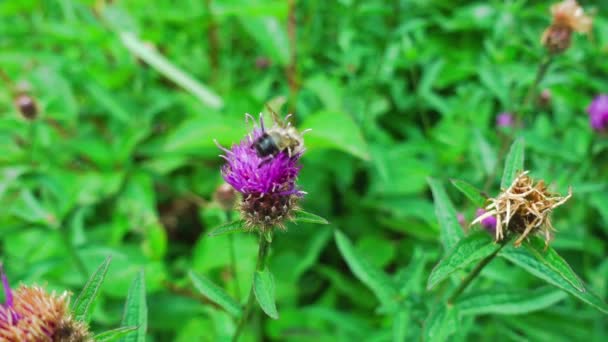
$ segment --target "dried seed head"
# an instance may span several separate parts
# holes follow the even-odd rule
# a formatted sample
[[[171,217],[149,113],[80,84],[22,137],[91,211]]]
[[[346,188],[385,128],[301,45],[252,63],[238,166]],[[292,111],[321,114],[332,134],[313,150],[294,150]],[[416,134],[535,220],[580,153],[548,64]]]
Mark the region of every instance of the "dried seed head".
[[[516,247],[520,245],[526,237],[532,234],[543,234],[547,246],[551,240],[553,228],[551,224],[550,217],[552,210],[566,202],[572,195],[571,188],[565,197],[549,192],[543,180],[535,183],[528,175],[528,170],[518,175],[509,188],[505,189],[498,197],[489,199],[490,204],[485,208],[486,212],[475,219],[472,224],[479,223],[490,217],[494,217],[496,221],[495,226],[495,240],[500,241],[508,234],[514,233],[519,235],[515,243]]]
[[[570,45],[572,32],[576,32],[586,34],[590,32],[592,25],[592,18],[585,15],[583,10],[575,0],[563,0],[562,2],[555,4],[551,7],[551,13],[553,17],[552,23],[544,32],[541,38],[542,43],[551,53],[560,53],[566,50]]]

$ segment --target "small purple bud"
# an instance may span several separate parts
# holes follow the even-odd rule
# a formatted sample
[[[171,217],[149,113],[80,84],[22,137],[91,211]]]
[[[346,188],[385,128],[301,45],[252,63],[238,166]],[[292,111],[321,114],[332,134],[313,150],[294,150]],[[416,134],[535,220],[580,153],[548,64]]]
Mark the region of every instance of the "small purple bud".
[[[466,219],[463,213],[459,212],[457,213],[457,217],[458,223],[459,223],[461,227],[465,228],[467,225]]]
[[[587,110],[589,114],[590,118],[590,124],[593,129],[599,132],[603,132],[608,130],[608,94],[603,94],[598,96],[594,99],[590,105]]]
[[[486,218],[485,218],[481,221],[481,225],[490,233],[493,235],[495,234],[497,220],[494,216],[490,216]],[[476,217],[478,217],[485,214],[487,212],[481,208],[476,211]]]
[[[496,125],[499,127],[512,127],[514,123],[514,119],[513,114],[512,114],[508,112],[504,112],[499,114],[496,118]]]

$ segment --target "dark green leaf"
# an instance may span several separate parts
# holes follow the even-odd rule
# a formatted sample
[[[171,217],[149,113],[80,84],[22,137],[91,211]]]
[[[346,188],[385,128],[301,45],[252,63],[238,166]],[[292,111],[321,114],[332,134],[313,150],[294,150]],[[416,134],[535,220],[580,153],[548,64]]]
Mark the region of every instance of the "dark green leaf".
[[[194,285],[194,287],[210,300],[217,304],[235,317],[239,317],[241,315],[242,311],[240,304],[235,300],[220,287],[207,278],[190,270],[189,274],[190,278]]]
[[[98,268],[89,278],[85,285],[76,299],[71,306],[71,311],[77,321],[88,322],[90,318],[92,309],[98,295],[111,261],[111,257],[107,257],[103,263]]]
[[[464,235],[463,230],[457,219],[457,213],[442,184],[438,181],[429,177],[428,182],[432,192],[435,206],[435,211],[441,230],[441,240],[445,250],[451,249]]]
[[[302,210],[298,210],[296,211],[295,211],[293,220],[294,222],[322,224],[329,224],[329,222],[325,219],[321,217],[311,213]]]
[[[517,138],[511,146],[508,154],[506,158],[505,163],[503,174],[501,181],[501,188],[505,189],[509,187],[515,178],[518,172],[524,171],[524,152],[525,144],[523,138]]]
[[[481,208],[485,206],[486,200],[486,196],[482,195],[481,191],[476,188],[472,185],[466,182],[461,180],[457,180],[453,179],[451,181],[453,185],[465,195],[468,199],[472,201],[474,205]]]
[[[565,280],[563,276],[545,263],[541,261],[526,248],[516,248],[513,246],[508,246],[501,251],[499,255],[505,258],[535,276],[553,285],[566,291],[577,298],[603,312],[608,314],[608,305],[588,289],[583,292],[580,291],[569,282]]]
[[[216,236],[226,234],[241,232],[246,231],[246,228],[245,221],[240,219],[238,220],[232,221],[221,225],[217,227],[212,229],[208,234],[208,236]]]
[[[484,231],[476,231],[460,240],[442,259],[433,269],[428,279],[427,285],[427,289],[431,289],[440,282],[447,278],[450,274],[490,255],[500,248],[499,244],[494,243],[492,239],[488,233]]]
[[[581,292],[585,292],[585,288],[583,283],[563,258],[557,254],[557,253],[551,246],[545,246],[545,242],[539,237],[532,237],[529,241],[524,244],[525,248],[540,261],[548,266],[561,275],[564,279]]]
[[[125,342],[145,342],[146,340],[148,313],[146,300],[145,279],[143,270],[138,273],[131,286],[129,292],[126,302],[122,322],[122,327],[129,327],[133,326],[137,327],[137,330],[121,338],[120,341]]]
[[[539,310],[545,309],[559,302],[567,297],[566,293],[560,290],[553,290],[549,288],[542,288],[533,290],[502,289],[489,290],[482,292],[473,292],[464,296],[456,302],[459,312],[463,315],[498,314],[507,314],[511,315],[518,314],[523,314]]]
[[[373,266],[369,262],[359,255],[349,239],[340,231],[336,229],[335,234],[336,243],[339,249],[350,269],[359,280],[372,290],[381,303],[386,305],[390,304],[394,305],[394,300],[397,296],[396,286],[390,278],[381,270]]]
[[[275,299],[275,287],[274,278],[272,274],[267,267],[263,271],[256,271],[254,275],[254,290],[255,296],[263,311],[269,316],[274,319],[278,319],[279,317],[276,306]]]

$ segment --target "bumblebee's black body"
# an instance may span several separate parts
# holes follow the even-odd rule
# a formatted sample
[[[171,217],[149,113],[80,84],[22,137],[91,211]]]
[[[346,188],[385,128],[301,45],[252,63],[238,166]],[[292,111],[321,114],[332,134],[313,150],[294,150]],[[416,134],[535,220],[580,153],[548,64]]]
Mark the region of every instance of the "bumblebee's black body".
[[[271,136],[264,132],[253,144],[255,148],[257,153],[259,157],[264,157],[277,154],[279,152],[279,148],[274,140]]]

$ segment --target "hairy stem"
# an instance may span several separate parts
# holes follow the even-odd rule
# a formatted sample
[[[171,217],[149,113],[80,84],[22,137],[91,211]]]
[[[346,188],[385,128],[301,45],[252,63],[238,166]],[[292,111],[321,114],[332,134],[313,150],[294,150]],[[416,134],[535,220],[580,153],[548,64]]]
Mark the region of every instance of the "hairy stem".
[[[504,239],[500,244],[499,248],[490,255],[480,261],[477,265],[467,276],[461,283],[454,293],[450,296],[448,300],[448,304],[453,304],[455,300],[459,297],[475,278],[479,275],[483,268],[491,262],[507,243],[511,239]]]
[[[234,342],[238,341],[238,339],[244,327],[248,321],[248,318],[252,310],[255,303],[254,284],[252,281],[252,283],[248,299],[241,318],[237,326],[237,328],[232,340]],[[270,243],[263,233],[259,233],[259,246],[258,257],[255,272],[263,270],[266,266],[266,261],[268,253],[270,247]]]

